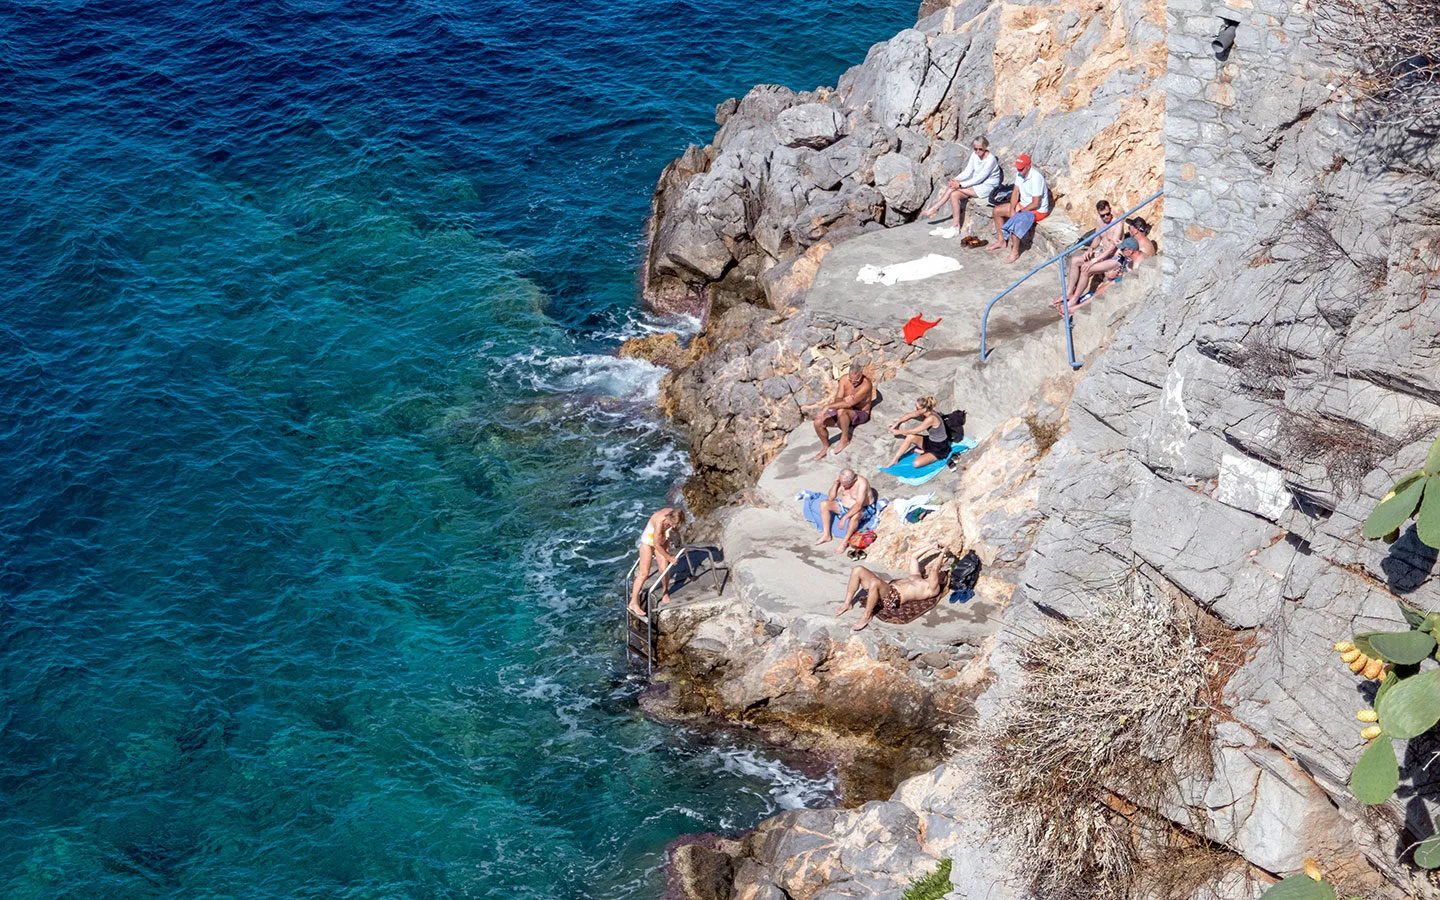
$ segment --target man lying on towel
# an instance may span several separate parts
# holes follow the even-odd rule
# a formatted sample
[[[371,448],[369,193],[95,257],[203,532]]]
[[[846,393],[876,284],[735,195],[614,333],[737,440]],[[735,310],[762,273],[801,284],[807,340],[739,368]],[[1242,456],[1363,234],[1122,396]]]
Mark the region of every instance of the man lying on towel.
[[[851,630],[857,632],[866,628],[874,617],[895,624],[906,624],[933,608],[948,588],[949,572],[955,560],[955,556],[937,543],[917,550],[911,557],[909,575],[888,582],[865,566],[853,566],[847,588],[846,600],[836,613],[837,617],[843,616],[857,603],[861,594],[865,596],[864,614]],[[921,559],[933,555],[932,561],[923,567]]]

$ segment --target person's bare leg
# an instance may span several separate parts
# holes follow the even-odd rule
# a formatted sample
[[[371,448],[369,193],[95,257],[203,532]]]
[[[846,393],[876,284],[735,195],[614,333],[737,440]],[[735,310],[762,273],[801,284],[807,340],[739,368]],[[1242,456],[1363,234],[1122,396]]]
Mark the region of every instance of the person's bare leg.
[[[836,617],[842,616],[852,608],[856,602],[857,592],[861,584],[863,576],[872,574],[869,569],[863,566],[856,566],[852,568],[846,591],[846,598],[843,604],[835,613]]]
[[[937,461],[938,457],[932,453],[924,452],[923,450],[914,457],[912,464],[915,468],[921,468]]]
[[[840,429],[841,437],[835,449],[836,454],[842,451],[850,444],[853,427],[854,411],[849,409],[843,409],[836,412],[836,419]]]
[[[814,418],[813,423],[816,433],[820,441],[821,449],[819,453],[814,457],[815,461],[823,460],[828,452],[830,440],[826,423],[829,418],[829,414],[823,411]]]
[[[630,613],[643,620],[646,619],[646,614],[639,604],[639,600],[644,583],[650,572],[653,554],[653,549],[647,545],[642,545],[640,549],[640,558],[637,566],[635,579],[632,588],[631,598],[628,609]]]
[[[847,547],[850,539],[858,529],[858,525],[863,517],[863,507],[857,506],[848,512],[842,521],[845,525],[844,533],[839,544],[833,552],[837,554],[843,552]]]
[[[960,190],[950,193],[950,202],[952,213],[952,223],[953,227],[959,230],[961,226],[962,214],[963,194]]]
[[[920,445],[919,439],[911,435],[906,435],[903,439],[888,467],[896,465],[909,449],[913,447],[918,449]]]
[[[1006,203],[994,208],[992,216],[996,234],[996,241],[988,246],[987,250],[999,250],[1005,247],[1005,239],[1002,231],[1004,223],[1010,216],[1010,204]]]
[[[1009,240],[1010,251],[1004,262],[1010,264],[1018,260],[1020,252],[1020,237],[1012,236]]]
[[[822,545],[832,540],[831,529],[834,516],[839,513],[839,505],[833,500],[827,499],[821,503],[819,508],[822,524],[822,537],[815,542],[816,546]]]
[[[1073,306],[1085,292],[1086,288],[1094,276],[1096,267],[1102,264],[1101,262],[1089,262],[1082,267],[1067,299],[1069,304]]]
[[[852,632],[859,632],[868,626],[885,594],[887,585],[883,580],[867,570],[865,571],[869,578],[865,579],[865,587],[867,594],[865,607],[861,619],[851,627]]]

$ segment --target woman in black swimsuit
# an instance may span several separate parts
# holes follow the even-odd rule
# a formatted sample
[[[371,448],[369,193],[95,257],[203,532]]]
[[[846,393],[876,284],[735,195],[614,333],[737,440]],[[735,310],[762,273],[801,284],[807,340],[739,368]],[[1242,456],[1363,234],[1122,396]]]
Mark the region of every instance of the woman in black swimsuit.
[[[914,467],[921,468],[938,460],[948,458],[951,450],[951,442],[943,420],[935,410],[937,400],[932,396],[925,396],[918,399],[914,410],[899,419],[889,428],[892,434],[903,439],[889,465],[894,466],[912,448],[918,451],[912,462]],[[912,420],[919,420],[919,426],[908,431],[899,427],[904,423]]]

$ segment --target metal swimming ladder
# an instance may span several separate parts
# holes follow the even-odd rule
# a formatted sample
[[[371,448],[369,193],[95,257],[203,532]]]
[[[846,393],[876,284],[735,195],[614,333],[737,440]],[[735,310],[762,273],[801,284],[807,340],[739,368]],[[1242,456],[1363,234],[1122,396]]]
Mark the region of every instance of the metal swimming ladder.
[[[729,565],[720,557],[718,548],[709,546],[686,545],[676,553],[674,562],[662,571],[652,572],[642,593],[646,617],[643,622],[628,611],[631,590],[639,559],[633,564],[618,587],[623,605],[627,636],[627,648],[630,655],[645,659],[647,676],[653,672],[659,632],[656,626],[656,617],[663,610],[656,607],[657,588],[683,563],[694,581],[707,572],[711,577],[711,585],[718,597],[729,579]],[[709,564],[708,569],[700,570],[689,567],[689,557],[702,553]],[[725,579],[721,579],[721,572],[725,572]]]
[[[1165,194],[1162,189],[1114,221],[1038,265],[991,300],[983,312],[980,349],[980,360],[983,364],[988,358],[987,339],[988,318],[994,305],[1028,279],[1047,266],[1055,262],[1060,261],[1061,297],[1068,294],[1068,256],[1081,247],[1087,245],[1102,233],[1121,224],[1143,208]],[[1068,359],[1072,368],[1077,369],[1083,364],[1075,359],[1073,340],[1073,317],[1068,303],[1064,309]]]

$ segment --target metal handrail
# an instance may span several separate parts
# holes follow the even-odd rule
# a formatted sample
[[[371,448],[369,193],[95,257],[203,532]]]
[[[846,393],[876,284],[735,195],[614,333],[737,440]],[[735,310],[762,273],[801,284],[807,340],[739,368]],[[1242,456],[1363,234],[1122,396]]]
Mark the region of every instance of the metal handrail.
[[[721,560],[717,560],[717,548],[708,546],[686,545],[678,550],[671,564],[653,576],[647,576],[647,581],[652,577],[656,580],[645,588],[646,657],[647,674],[653,673],[653,658],[651,650],[654,638],[655,617],[658,611],[655,607],[655,591],[668,577],[679,564],[693,553],[704,553],[709,561],[712,586],[718,594],[721,589],[721,585],[719,573],[722,569],[728,572],[729,566]],[[638,558],[628,571],[622,586],[627,607],[634,574],[639,564]]]
[[[1163,195],[1162,189],[1104,227],[1097,230],[1091,235],[1078,241],[1035,267],[991,300],[983,312],[980,349],[980,360],[983,364],[988,357],[987,340],[988,318],[993,307],[1008,294],[1042,269],[1057,261],[1061,261],[1060,272],[1063,298],[1069,295],[1068,275],[1066,263],[1070,254],[1093,241],[1106,231],[1123,223],[1136,213]],[[1073,341],[1073,318],[1069,304],[1065,302],[1064,307],[1068,359],[1072,368],[1078,369],[1083,364],[1075,359]]]

